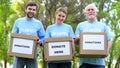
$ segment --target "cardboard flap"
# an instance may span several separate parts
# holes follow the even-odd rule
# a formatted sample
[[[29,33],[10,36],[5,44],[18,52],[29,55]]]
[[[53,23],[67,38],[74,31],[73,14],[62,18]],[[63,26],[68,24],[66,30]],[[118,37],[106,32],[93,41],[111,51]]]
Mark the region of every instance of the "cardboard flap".
[[[28,39],[31,40],[29,39],[37,41],[39,38],[35,36],[30,35],[20,34],[11,33],[11,37],[21,38],[26,39]]]
[[[65,41],[72,41],[72,38],[70,37],[62,37],[58,38],[46,38],[45,40],[46,44],[48,42],[52,42]]]

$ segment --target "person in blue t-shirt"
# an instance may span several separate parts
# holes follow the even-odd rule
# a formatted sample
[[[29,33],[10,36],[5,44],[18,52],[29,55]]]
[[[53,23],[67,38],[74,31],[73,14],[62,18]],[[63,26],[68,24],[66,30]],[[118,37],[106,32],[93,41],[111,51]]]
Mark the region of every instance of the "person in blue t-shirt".
[[[54,24],[47,27],[46,32],[45,38],[49,38],[62,37],[70,37],[75,38],[73,30],[71,26],[65,23],[64,24],[65,17],[66,19],[67,12],[65,8],[61,7],[57,9],[55,13],[55,23]],[[56,61],[49,61],[48,64],[48,68],[71,68],[71,60],[60,60]],[[74,51],[74,45],[73,47],[73,53]],[[73,41],[74,43],[74,40]]]
[[[107,25],[106,27],[103,23],[97,21],[97,17],[96,17],[98,10],[96,6],[94,5],[96,4],[90,4],[86,6],[84,10],[84,13],[86,17],[87,21],[86,21],[79,23],[76,29],[75,33],[76,37],[75,42],[77,43],[80,39],[80,35],[78,35],[82,32],[105,32],[107,36],[108,46],[108,51],[110,49],[112,42],[111,44],[111,40],[108,28],[107,29]],[[105,68],[105,62],[104,58],[80,58],[80,68]]]
[[[39,37],[38,42],[37,41],[38,45],[44,45],[44,39],[45,33],[42,23],[38,20],[34,18],[33,18],[36,13],[37,9],[37,4],[31,1],[27,3],[25,8],[26,16],[22,18],[18,18],[15,22],[12,30],[12,33],[21,34],[30,35],[34,36]],[[15,57],[14,60],[13,68],[24,68],[25,65],[26,67],[27,68],[38,68],[37,63],[37,56],[38,52],[36,50],[36,58],[32,59],[20,57]]]

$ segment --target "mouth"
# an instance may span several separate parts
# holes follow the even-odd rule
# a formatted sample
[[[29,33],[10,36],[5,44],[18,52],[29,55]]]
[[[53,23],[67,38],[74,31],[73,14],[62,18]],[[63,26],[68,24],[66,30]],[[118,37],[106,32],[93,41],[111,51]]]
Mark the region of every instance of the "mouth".
[[[92,13],[88,14],[91,15],[95,15]]]
[[[34,17],[34,14],[30,12],[28,14],[27,12],[27,17],[30,18]]]
[[[91,19],[95,18],[95,16],[93,15],[89,15],[88,18]]]
[[[57,20],[63,22],[63,19],[59,19]]]
[[[58,24],[59,23],[63,23],[63,20],[61,19],[57,19]]]

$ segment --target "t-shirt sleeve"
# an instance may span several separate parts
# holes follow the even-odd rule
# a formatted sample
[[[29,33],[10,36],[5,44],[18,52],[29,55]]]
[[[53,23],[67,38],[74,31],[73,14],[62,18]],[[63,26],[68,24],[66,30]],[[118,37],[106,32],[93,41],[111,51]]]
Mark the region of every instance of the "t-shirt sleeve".
[[[40,28],[38,32],[38,36],[40,39],[43,46],[45,42],[44,39],[45,35],[45,31],[43,26],[41,22],[40,23]]]
[[[14,24],[12,29],[12,33],[18,33],[19,32],[18,25],[18,21],[16,20]]]
[[[76,29],[75,33],[75,37],[79,35],[81,31],[80,28],[80,24],[79,24]]]
[[[104,25],[104,32],[105,32],[107,36],[107,40],[110,41],[111,39],[110,35],[109,30],[106,25],[105,27]]]
[[[50,38],[50,27],[48,26],[46,30],[45,38]]]
[[[75,37],[72,27],[70,25],[70,37],[75,38]]]

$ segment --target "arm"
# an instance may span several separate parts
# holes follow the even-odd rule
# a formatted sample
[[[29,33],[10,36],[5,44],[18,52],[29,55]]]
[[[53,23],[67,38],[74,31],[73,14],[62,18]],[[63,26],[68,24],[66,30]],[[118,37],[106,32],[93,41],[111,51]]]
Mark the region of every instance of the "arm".
[[[12,33],[19,33],[19,27],[18,29],[17,24],[18,26],[17,19],[14,24],[12,29]]]
[[[108,53],[112,45],[112,43],[109,31],[107,27],[108,26],[104,26],[104,32],[106,33],[108,42],[107,41],[108,47]]]
[[[81,32],[81,27],[78,25],[75,32],[76,37],[75,40],[75,44],[79,44],[80,38],[80,34],[82,31]]]
[[[112,45],[112,41],[108,41],[108,53]]]
[[[80,38],[79,34],[75,39],[75,43],[78,44],[79,44]]]
[[[75,54],[75,47],[74,40],[75,36],[72,28],[70,25],[70,32],[69,30],[70,36],[74,39],[71,40],[72,50],[72,57],[74,60]]]
[[[46,30],[45,37],[46,38],[50,38],[49,30],[50,32],[49,27],[49,25]],[[47,62],[47,59],[45,55],[46,54],[46,50],[45,49],[46,43],[45,43],[43,51],[44,51],[44,57],[43,57],[45,62]]]
[[[44,43],[45,31],[41,22],[40,21],[41,25],[40,23],[40,28],[38,32],[38,36],[39,38],[37,43],[40,45],[44,45],[45,41]]]
[[[75,50],[74,39],[72,39],[72,54],[74,60],[75,54]]]

